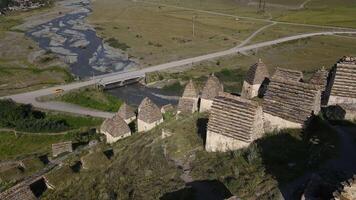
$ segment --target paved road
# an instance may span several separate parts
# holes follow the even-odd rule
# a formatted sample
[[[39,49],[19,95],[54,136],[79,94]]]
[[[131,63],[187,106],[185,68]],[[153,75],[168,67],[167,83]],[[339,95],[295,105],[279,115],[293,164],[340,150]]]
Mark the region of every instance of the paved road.
[[[280,38],[275,40],[249,45],[242,47],[235,47],[227,50],[195,57],[149,67],[142,69],[117,73],[114,73],[103,75],[91,80],[53,87],[30,92],[19,94],[2,97],[0,98],[10,98],[19,103],[24,103],[31,104],[35,107],[43,109],[72,113],[97,117],[106,118],[113,116],[113,113],[102,112],[60,102],[40,102],[36,100],[39,97],[53,94],[55,89],[59,89],[60,88],[66,91],[77,89],[95,84],[99,82],[109,82],[113,80],[126,79],[134,77],[144,76],[145,73],[170,69],[194,64],[202,61],[214,59],[225,56],[260,48],[274,45],[286,42],[310,37],[323,35],[346,34],[356,34],[356,31],[329,31],[325,32],[320,32],[304,34]]]

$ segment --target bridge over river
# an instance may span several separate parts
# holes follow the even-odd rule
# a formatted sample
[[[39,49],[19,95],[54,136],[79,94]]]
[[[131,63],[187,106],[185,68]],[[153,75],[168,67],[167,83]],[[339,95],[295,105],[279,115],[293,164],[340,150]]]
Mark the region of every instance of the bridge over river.
[[[53,94],[55,90],[60,89],[64,90],[66,92],[72,90],[97,84],[107,85],[108,84],[113,84],[116,82],[123,82],[132,79],[140,78],[144,77],[146,73],[171,69],[194,64],[203,61],[210,60],[229,55],[241,53],[247,51],[295,40],[316,36],[342,34],[356,34],[356,31],[324,31],[326,32],[321,32],[302,34],[281,38],[274,40],[254,44],[241,47],[238,46],[230,49],[218,52],[195,57],[171,62],[141,69],[107,74],[96,77],[86,81],[77,82],[65,85],[61,85],[25,93],[7,96],[0,98],[9,98],[19,103],[31,104],[35,107],[43,109],[66,112],[97,117],[106,118],[112,117],[115,114],[85,108],[78,106],[61,102],[39,102],[37,98]]]

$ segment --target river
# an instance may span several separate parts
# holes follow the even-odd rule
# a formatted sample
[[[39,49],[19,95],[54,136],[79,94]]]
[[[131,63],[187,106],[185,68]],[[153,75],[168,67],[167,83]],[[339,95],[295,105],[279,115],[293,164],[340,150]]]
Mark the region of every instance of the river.
[[[25,34],[38,43],[41,48],[55,54],[60,57],[70,66],[70,70],[73,75],[81,79],[85,79],[92,76],[102,75],[108,73],[130,70],[136,67],[137,63],[129,58],[122,52],[107,45],[101,38],[97,36],[95,29],[85,20],[92,11],[90,5],[90,1],[86,0],[82,1],[73,0],[66,0],[64,6],[72,9],[73,11],[61,16],[31,28]],[[108,92],[132,105],[139,105],[143,98],[148,97],[160,106],[170,103],[174,105],[178,103],[177,94],[168,93],[159,89],[149,88],[139,84],[135,84],[119,88],[108,90]]]
[[[100,75],[108,73],[129,70],[135,67],[137,63],[127,57],[127,55],[119,50],[111,47],[105,43],[103,41],[96,33],[94,28],[86,22],[86,18],[91,13],[90,1],[85,0],[80,2],[69,2],[65,5],[75,10],[71,12],[47,22],[34,27],[27,31],[26,35],[36,41],[42,49],[55,54],[63,59],[70,66],[70,70],[73,75],[80,78],[86,78],[95,75]]]

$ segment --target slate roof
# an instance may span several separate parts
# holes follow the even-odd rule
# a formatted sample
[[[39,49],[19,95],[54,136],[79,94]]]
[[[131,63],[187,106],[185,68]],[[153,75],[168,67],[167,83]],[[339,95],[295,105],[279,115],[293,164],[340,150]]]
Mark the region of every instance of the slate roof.
[[[161,112],[157,105],[152,102],[147,96],[141,103],[139,106],[138,111],[138,119],[143,121],[147,123],[152,123],[161,120],[163,117]]]
[[[301,81],[303,78],[303,73],[301,71],[289,69],[281,68],[278,67],[272,77],[273,78],[279,78],[286,79],[294,81]]]
[[[208,79],[206,82],[202,92],[201,98],[205,99],[212,100],[221,92],[223,92],[223,84],[221,84],[218,78],[212,74]]]
[[[332,84],[331,93],[331,95],[336,96],[352,98],[356,98],[356,58],[354,57],[345,57],[339,61],[336,65],[335,71],[333,72],[334,74],[334,80]]]
[[[123,103],[120,108],[118,112],[117,111],[117,115],[121,117],[121,118],[125,120],[128,119],[133,118],[131,117],[136,117],[136,115],[134,111],[130,106],[125,103]]]
[[[105,132],[109,134],[113,137],[115,138],[128,133],[132,131],[130,129],[124,120],[118,115],[116,115],[112,118],[108,119],[105,120],[101,126],[101,132]]]
[[[259,61],[250,67],[248,71],[246,76],[245,81],[251,85],[260,84],[267,78],[269,77],[269,73],[267,68],[265,64],[263,63],[261,59],[259,59]]]
[[[182,97],[191,98],[197,98],[198,96],[198,91],[196,89],[192,80],[191,79],[185,87]]]
[[[191,114],[193,111],[194,105],[196,100],[195,100],[191,98],[180,98],[179,101],[177,108],[177,111],[182,113],[185,114]]]
[[[263,103],[263,108],[264,112],[281,118],[289,121],[297,123],[302,124],[312,115],[313,111],[320,111],[314,109],[320,109],[320,89],[316,85],[280,78],[272,78],[271,82],[270,82],[265,95]]]
[[[260,106],[255,102],[233,95],[226,93],[220,93],[214,100],[209,118],[208,127],[208,131],[212,132],[246,142],[251,142],[253,139],[253,128],[255,121],[255,117]]]

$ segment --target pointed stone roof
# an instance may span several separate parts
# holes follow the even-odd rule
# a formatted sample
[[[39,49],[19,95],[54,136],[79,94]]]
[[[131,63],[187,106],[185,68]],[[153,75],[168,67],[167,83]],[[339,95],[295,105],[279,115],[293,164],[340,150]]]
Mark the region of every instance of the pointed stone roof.
[[[334,77],[332,82],[330,83],[332,84],[331,93],[332,96],[336,96],[350,98],[356,98],[356,58],[350,57],[344,57],[342,60],[337,63],[335,68],[334,69],[333,75]]]
[[[147,123],[152,123],[161,120],[163,117],[158,106],[151,101],[147,96],[146,98],[144,98],[138,108],[138,119],[143,121]]]
[[[118,115],[115,115],[114,117],[110,119],[106,119],[101,126],[101,132],[110,134],[113,137],[118,137],[120,136],[128,133],[132,131],[130,129],[124,120]]]
[[[213,103],[207,129],[209,131],[214,133],[246,142],[251,142],[255,137],[256,131],[255,133],[254,127],[256,120],[256,116],[259,110],[260,112],[260,118],[262,122],[262,108],[259,104],[255,102],[250,100],[244,99],[240,97],[226,93],[221,93],[214,99]]]
[[[121,118],[125,120],[128,119],[129,119],[136,116],[133,109],[128,105],[125,103],[123,103],[120,108],[118,112],[117,111],[117,115],[121,117]]]
[[[320,110],[320,97],[321,99],[320,89],[315,84],[304,83],[287,79],[279,78],[272,78],[265,95],[263,103],[263,108],[264,112],[281,118],[289,121],[297,123],[302,124],[309,119],[312,115],[312,113],[317,114]]]
[[[223,92],[223,86],[220,82],[218,78],[212,74],[208,79],[206,82],[202,92],[201,98],[205,99],[212,100],[221,92]]]
[[[198,93],[196,89],[192,80],[190,80],[188,84],[185,87],[185,89],[183,93],[182,97],[191,98],[196,98],[198,97]]]
[[[261,59],[259,59],[258,62],[251,66],[248,71],[246,76],[245,81],[251,85],[259,84],[263,84],[262,83],[267,76],[267,78],[269,77],[269,73],[267,68],[265,64],[263,63]]]
[[[320,69],[313,74],[313,75],[309,81],[310,84],[313,84],[319,86],[322,91],[324,91],[327,83],[328,73],[328,71],[324,69],[324,67],[321,69]]]
[[[278,78],[285,79],[293,81],[301,81],[303,78],[303,73],[301,71],[289,69],[281,68],[277,67],[277,68],[272,78]]]

